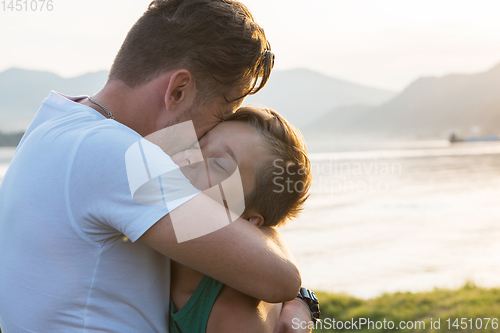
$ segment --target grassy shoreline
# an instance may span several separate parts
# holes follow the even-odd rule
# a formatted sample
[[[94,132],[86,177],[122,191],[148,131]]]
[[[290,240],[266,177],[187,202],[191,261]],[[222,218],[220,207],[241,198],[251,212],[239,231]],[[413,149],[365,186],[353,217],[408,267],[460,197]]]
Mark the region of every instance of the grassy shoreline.
[[[427,292],[412,293],[408,292],[400,292],[382,295],[372,299],[365,300],[342,294],[334,294],[319,292],[317,294],[320,301],[323,319],[330,318],[330,326],[327,325],[328,320],[323,322],[323,330],[318,326],[313,333],[328,332],[391,332],[395,331],[402,332],[500,332],[500,323],[495,330],[492,325],[494,321],[490,320],[487,330],[485,326],[487,320],[482,318],[496,318],[497,324],[500,318],[500,288],[484,288],[476,286],[472,283],[468,283],[461,288],[456,290],[442,289],[437,289]],[[332,320],[345,322],[349,321],[351,325],[353,320],[358,323],[357,329],[332,329]],[[374,323],[368,328],[365,323],[361,329],[359,324],[360,318],[370,319]],[[398,329],[399,322],[406,322],[402,325],[414,326],[412,329]],[[390,330],[388,321],[394,322],[394,328]],[[462,323],[464,329],[460,328],[461,318],[465,318],[465,323]],[[431,328],[431,317],[434,324],[435,328]],[[374,326],[380,320],[379,329]],[[387,322],[384,329],[383,324],[384,318]],[[440,328],[436,327],[439,318]],[[482,329],[478,328],[482,321]]]
[[[344,294],[334,294],[323,292],[316,293],[320,301],[324,328],[313,329],[313,333],[334,332],[453,332],[500,332],[500,322],[496,329],[491,326],[494,321],[490,321],[487,329],[485,328],[486,320],[482,320],[483,326],[480,330],[475,325],[478,318],[495,318],[500,321],[500,288],[484,288],[476,286],[472,283],[468,283],[461,288],[456,290],[442,289],[435,289],[431,291],[418,293],[404,292],[385,294],[375,298],[365,300]],[[361,328],[355,329],[333,329],[326,326],[327,321],[332,323],[331,319],[344,322],[359,322],[360,318],[370,319],[374,324],[368,328],[366,324]],[[460,325],[461,317],[466,319],[467,329],[462,329],[452,326],[458,317],[457,325]],[[409,325],[410,321],[415,327],[411,329],[397,329],[397,325],[401,322]],[[386,328],[376,329],[375,323],[382,322],[386,319]],[[440,328],[431,328],[431,317],[434,324],[440,319]],[[395,328],[389,330],[389,321],[395,322]],[[450,319],[450,329],[446,319]]]

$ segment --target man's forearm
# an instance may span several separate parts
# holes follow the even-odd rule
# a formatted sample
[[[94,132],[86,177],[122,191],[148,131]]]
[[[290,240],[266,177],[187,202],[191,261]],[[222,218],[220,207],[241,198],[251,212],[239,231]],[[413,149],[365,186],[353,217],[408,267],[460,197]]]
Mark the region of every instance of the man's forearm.
[[[269,229],[260,229],[240,218],[227,226],[207,235],[183,242],[177,242],[170,216],[168,215],[161,219],[142,236],[141,240],[164,255],[185,265],[212,277],[237,290],[254,297],[269,302],[280,302],[292,299],[296,296],[301,284],[300,275],[293,258],[285,242],[275,230]],[[217,223],[213,219],[221,214],[206,214],[225,208],[209,198],[200,194],[176,209],[176,217],[184,221],[191,219],[195,216],[204,216],[203,220],[196,223]]]
[[[311,320],[311,315],[307,308],[302,304],[298,298],[294,299],[294,300],[284,303],[280,316],[278,323],[273,333],[309,333],[312,331],[311,326],[314,324]]]

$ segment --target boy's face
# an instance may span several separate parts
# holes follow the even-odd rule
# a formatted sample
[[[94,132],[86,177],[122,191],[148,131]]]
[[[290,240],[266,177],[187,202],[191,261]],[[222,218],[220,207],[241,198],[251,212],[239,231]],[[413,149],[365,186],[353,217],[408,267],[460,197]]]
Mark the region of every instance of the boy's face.
[[[256,167],[261,157],[266,153],[263,139],[260,133],[245,123],[238,121],[228,121],[220,123],[202,137],[199,142],[199,149],[207,163],[193,163],[198,161],[199,151],[197,147],[183,151],[171,156],[172,160],[181,167],[182,171],[195,187],[199,188],[206,188],[213,184],[218,183],[231,175],[238,166],[245,195],[250,192],[253,187]],[[212,184],[207,184],[207,170],[209,175],[208,182]]]

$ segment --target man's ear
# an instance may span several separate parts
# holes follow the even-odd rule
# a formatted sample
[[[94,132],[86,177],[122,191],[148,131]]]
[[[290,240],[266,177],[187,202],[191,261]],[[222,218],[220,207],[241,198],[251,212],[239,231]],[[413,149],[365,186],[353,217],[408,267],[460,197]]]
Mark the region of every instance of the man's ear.
[[[194,103],[196,95],[196,91],[195,86],[194,79],[189,71],[185,69],[180,69],[173,73],[169,81],[167,89],[165,93],[165,103],[167,110],[171,112],[182,111],[189,109]]]

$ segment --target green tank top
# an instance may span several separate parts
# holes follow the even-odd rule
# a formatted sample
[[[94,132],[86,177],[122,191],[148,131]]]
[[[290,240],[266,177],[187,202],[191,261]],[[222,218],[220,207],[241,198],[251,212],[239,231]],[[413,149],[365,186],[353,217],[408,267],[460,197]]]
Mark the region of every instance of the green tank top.
[[[211,310],[220,291],[223,285],[222,283],[208,276],[204,276],[194,292],[191,296],[188,301],[179,311],[175,312],[175,306],[171,300],[170,303],[169,329],[170,333],[205,333],[208,320]]]

